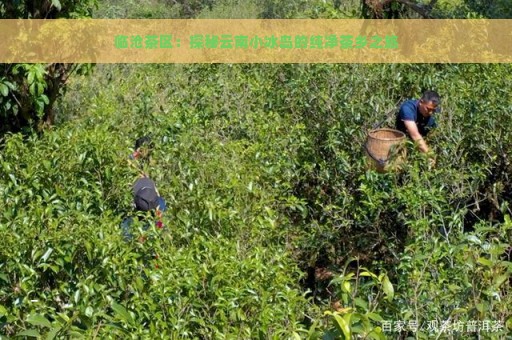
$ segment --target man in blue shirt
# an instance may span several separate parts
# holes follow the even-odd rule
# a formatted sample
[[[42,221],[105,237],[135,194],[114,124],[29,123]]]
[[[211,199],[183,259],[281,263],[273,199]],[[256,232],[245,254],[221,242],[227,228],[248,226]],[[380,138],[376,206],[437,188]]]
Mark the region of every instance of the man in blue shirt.
[[[425,153],[429,152],[428,146],[423,138],[429,133],[431,129],[437,126],[434,116],[434,113],[439,112],[440,97],[436,91],[426,91],[419,100],[406,100],[401,106],[396,119],[396,129],[406,133],[411,139],[417,143],[420,150]]]

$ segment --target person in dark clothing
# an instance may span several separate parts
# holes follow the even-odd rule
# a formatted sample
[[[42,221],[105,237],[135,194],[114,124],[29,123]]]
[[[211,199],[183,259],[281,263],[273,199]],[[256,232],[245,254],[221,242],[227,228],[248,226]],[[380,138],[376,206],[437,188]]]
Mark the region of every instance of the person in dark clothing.
[[[433,91],[425,91],[421,98],[416,100],[407,100],[401,105],[396,118],[396,129],[401,131],[408,135],[413,141],[417,143],[420,150],[425,153],[429,153],[429,148],[424,139],[423,139],[431,130],[437,126],[434,114],[439,112],[440,98],[437,92]]]
[[[143,160],[149,157],[151,151],[154,146],[153,142],[152,141],[151,136],[147,135],[149,136],[144,136],[140,138],[139,138],[135,141],[134,152],[130,155],[130,159],[137,160],[141,159],[142,160]]]
[[[133,184],[133,194],[134,198],[133,205],[136,211],[143,212],[151,211],[154,218],[156,227],[160,229],[163,228],[162,218],[162,214],[166,209],[166,202],[160,195],[153,180],[147,177],[141,177]],[[133,238],[132,231],[132,226],[134,221],[132,216],[128,216],[123,219],[121,226],[123,236],[126,240],[130,240]],[[148,229],[150,225],[149,223],[144,223],[144,230]]]
[[[133,186],[134,204],[137,210],[142,211],[148,211],[156,209],[163,211],[165,210],[165,201],[159,194],[155,184],[150,178],[146,177],[142,177],[135,182]]]

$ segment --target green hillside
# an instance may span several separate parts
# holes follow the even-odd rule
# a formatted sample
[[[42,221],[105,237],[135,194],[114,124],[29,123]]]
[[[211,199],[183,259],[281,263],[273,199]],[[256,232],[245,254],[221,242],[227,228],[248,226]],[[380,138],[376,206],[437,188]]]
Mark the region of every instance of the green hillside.
[[[41,131],[4,133],[0,143],[0,337],[72,338],[313,339],[506,339],[512,330],[511,304],[512,184],[512,66],[508,64],[264,64],[126,65],[95,65],[88,75],[73,75],[55,108],[56,124]],[[407,161],[400,171],[381,174],[369,169],[363,146],[369,129],[406,98],[417,98],[427,89],[436,89],[442,96],[442,111],[437,117],[439,127],[427,138],[436,159],[435,167],[411,142],[407,142]],[[146,10],[156,16],[235,17],[268,11],[273,1],[265,0],[263,5],[255,2],[244,11],[221,2],[197,2],[197,8],[163,1],[102,2],[95,15],[102,17],[141,17]],[[128,240],[120,225],[126,216],[138,214],[132,210],[132,185],[142,171],[128,159],[137,138],[151,134],[154,145],[149,162],[141,168],[155,181],[168,209],[163,215],[163,228],[144,224],[153,218],[141,212]],[[327,2],[319,13],[359,16],[357,6],[341,8]],[[289,13],[311,10],[305,2],[291,2]],[[393,127],[392,115],[384,125]]]

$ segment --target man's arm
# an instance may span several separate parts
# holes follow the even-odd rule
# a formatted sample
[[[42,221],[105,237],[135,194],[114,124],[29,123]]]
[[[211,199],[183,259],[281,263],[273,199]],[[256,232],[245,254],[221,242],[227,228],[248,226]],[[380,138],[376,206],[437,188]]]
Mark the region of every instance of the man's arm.
[[[421,152],[426,153],[428,153],[429,149],[421,134],[420,134],[417,126],[415,122],[410,120],[403,120],[405,126],[409,134],[413,141],[417,143],[419,148]]]

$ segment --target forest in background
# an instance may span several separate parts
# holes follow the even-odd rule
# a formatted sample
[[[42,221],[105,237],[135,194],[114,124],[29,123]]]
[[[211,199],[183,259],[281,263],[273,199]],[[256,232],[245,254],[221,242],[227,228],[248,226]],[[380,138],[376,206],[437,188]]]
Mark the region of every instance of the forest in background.
[[[0,335],[51,338],[85,337],[162,338],[384,339],[473,338],[505,339],[512,329],[510,286],[511,282],[512,192],[510,153],[512,146],[512,65],[506,64],[250,64],[128,65],[0,64],[0,136]],[[382,8],[371,1],[259,1],[41,1],[40,7],[0,5],[0,18],[16,17],[173,18],[355,18],[366,17],[509,18],[511,9],[502,1],[381,1]],[[426,89],[435,89],[443,96],[438,128],[427,140],[437,154],[435,167],[409,143],[408,160],[400,172],[381,174],[368,170],[363,145],[368,130],[402,99],[417,97]],[[131,210],[131,186],[139,174],[127,161],[135,139],[151,133],[155,144],[150,163],[145,168],[168,203],[163,229],[135,226],[146,242],[124,240],[119,224]]]

